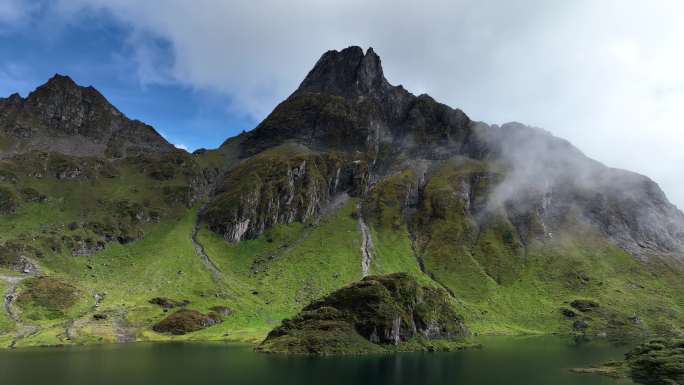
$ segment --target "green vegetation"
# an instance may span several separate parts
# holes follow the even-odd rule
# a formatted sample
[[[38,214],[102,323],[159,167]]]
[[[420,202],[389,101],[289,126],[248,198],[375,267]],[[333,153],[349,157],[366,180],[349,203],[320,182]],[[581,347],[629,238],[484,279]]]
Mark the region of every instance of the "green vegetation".
[[[228,243],[214,233],[204,229],[199,232],[198,239],[204,246],[207,253],[220,268],[226,281],[236,290],[242,293],[250,303],[243,306],[228,304],[235,312],[225,322],[240,322],[237,326],[257,331],[254,338],[259,338],[281,320],[291,316],[312,301],[361,277],[361,266],[359,254],[360,242],[355,220],[350,215],[356,203],[352,199],[338,212],[323,219],[314,227],[299,223],[275,226],[256,239],[233,244]],[[245,312],[254,313],[249,319],[245,319]]]
[[[19,276],[20,256],[41,269],[18,285],[14,307],[21,312],[22,326],[18,328],[3,310],[0,316],[0,343],[5,346],[77,344],[140,340],[226,340],[258,342],[282,320],[294,317],[307,305],[361,279],[359,215],[369,224],[372,241],[371,275],[406,273],[422,287],[447,293],[472,334],[564,333],[621,335],[652,333],[676,333],[681,332],[684,288],[677,269],[663,264],[639,262],[591,229],[568,220],[563,223],[563,231],[548,238],[531,222],[532,241],[523,245],[510,221],[496,209],[491,216],[475,220],[468,212],[487,203],[462,196],[486,196],[504,172],[494,164],[454,158],[431,168],[420,201],[413,198],[417,192],[417,171],[408,169],[381,180],[362,198],[357,198],[366,164],[331,152],[323,155],[292,144],[276,147],[238,164],[224,176],[218,198],[206,211],[207,222],[196,223],[206,188],[199,175],[212,174],[235,158],[234,142],[226,142],[225,149],[194,155],[174,153],[159,157],[147,155],[113,161],[78,159],[35,152],[0,161],[0,196],[10,197],[14,209],[0,220],[0,270]],[[289,193],[302,208],[314,197],[324,206],[338,168],[343,191],[357,191],[333,209],[321,211],[322,217],[295,218],[289,223],[266,221],[267,206]],[[264,232],[232,244],[212,229],[212,220],[219,224],[254,191],[261,193],[255,217],[265,223]],[[339,333],[317,337],[319,346],[337,345],[339,351],[350,352],[362,345],[372,350],[367,339],[349,333],[348,319],[333,312],[311,314],[339,327]],[[444,349],[456,345],[409,337],[397,349]],[[179,311],[190,326],[177,335],[168,328],[153,328]],[[307,174],[290,190],[287,172],[299,167],[305,161]],[[212,312],[224,321],[200,329]],[[199,254],[191,237],[193,230],[209,260]],[[17,330],[37,330],[17,339]],[[161,305],[155,298],[166,299],[171,306]]]
[[[333,153],[319,154],[298,145],[286,144],[263,152],[239,164],[227,173],[219,184],[217,195],[208,205],[203,218],[214,232],[227,235],[234,241],[256,236],[254,228],[268,228],[279,223],[297,221],[310,225],[317,220],[317,206],[326,202],[330,194],[330,185],[333,179],[345,165],[346,157]],[[236,234],[234,229],[243,223],[248,227]]]
[[[652,385],[663,385],[684,382],[684,340],[677,339],[673,340],[665,340],[659,339],[643,344],[626,354],[626,362],[629,369],[630,376],[636,381],[640,383]]]
[[[465,201],[462,196],[490,196],[489,189],[500,180],[502,171],[497,165],[456,158],[444,162],[433,169],[423,192],[423,203],[415,209],[404,205],[412,187],[411,170],[384,179],[375,186],[364,204],[365,214],[371,226],[375,251],[372,269],[378,272],[406,271],[419,277],[430,277],[434,285],[445,287],[466,310],[462,312],[468,326],[474,334],[540,334],[551,333],[605,334],[616,339],[626,335],[641,335],[646,333],[675,334],[681,331],[684,318],[681,298],[684,288],[677,278],[678,269],[654,261],[647,265],[608,242],[603,235],[586,226],[567,219],[562,226],[564,231],[549,237],[530,223],[531,242],[523,246],[511,223],[496,211],[476,222],[468,213],[488,203],[475,200]],[[598,307],[583,312],[573,307],[580,303],[598,303]]]
[[[0,336],[11,331],[14,327],[14,322],[4,310],[0,314]],[[4,299],[4,294],[7,288],[7,284],[3,281],[0,280],[0,291],[3,295],[3,301]]]
[[[167,333],[177,335],[181,335],[197,331],[214,325],[223,321],[219,315],[211,311],[207,316],[195,310],[181,309],[171,314],[157,323],[152,328],[153,330],[160,333]]]
[[[22,316],[28,319],[35,320],[47,319],[51,320],[66,316],[68,310],[72,308],[83,296],[78,289],[73,286],[58,279],[50,277],[40,277],[30,279],[25,282],[24,287],[16,301],[22,311]]]
[[[612,361],[597,367],[572,369],[578,373],[594,373],[619,378],[628,376],[637,383],[648,385],[668,385],[684,383],[684,340],[678,339],[660,339],[651,340],[636,347],[627,353],[623,361]]]
[[[360,354],[415,349],[424,350],[450,346],[446,341],[463,339],[467,332],[448,295],[443,290],[419,285],[416,279],[405,273],[398,273],[390,275],[366,277],[362,280],[338,290],[307,306],[293,320],[285,319],[280,327],[276,327],[258,347],[259,351],[298,354]],[[430,340],[442,340],[441,344],[432,344]],[[410,340],[410,347],[400,346]]]

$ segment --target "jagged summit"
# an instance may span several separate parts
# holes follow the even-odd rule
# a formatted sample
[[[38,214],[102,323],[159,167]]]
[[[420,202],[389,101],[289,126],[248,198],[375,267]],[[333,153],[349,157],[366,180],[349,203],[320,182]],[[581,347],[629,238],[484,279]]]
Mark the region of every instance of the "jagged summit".
[[[68,76],[56,74],[44,84],[38,87],[25,98],[15,94],[6,99],[0,99],[0,134],[8,137],[7,141],[14,144],[5,150],[5,154],[35,150],[55,151],[69,155],[120,157],[130,155],[144,151],[170,151],[174,148],[151,127],[141,122],[129,119],[119,111],[97,90],[93,86],[84,87],[79,85]]]
[[[48,81],[38,88],[46,87],[55,89],[62,88],[78,88],[80,87],[70,76],[57,73],[55,73]]]
[[[356,97],[362,95],[375,94],[385,92],[392,87],[384,77],[380,57],[374,52],[373,48],[368,48],[365,54],[359,46],[352,46],[340,51],[330,50],[322,56],[301,84],[295,94],[306,92],[328,93],[348,97]]]
[[[410,153],[421,152],[430,157],[440,157],[444,147],[450,152],[469,152],[471,121],[463,112],[437,102],[427,95],[415,96],[400,86],[393,86],[384,77],[380,58],[371,47],[364,53],[360,47],[353,46],[340,51],[327,51],[318,61],[295,92],[275,109],[261,124],[248,134],[242,149],[242,156],[250,156],[264,149],[289,141],[295,141],[319,149],[338,149],[361,152],[372,158],[377,158],[382,150],[392,147],[395,153],[405,151]]]
[[[34,104],[47,103],[48,99],[57,100],[64,102],[78,102],[85,100],[90,103],[94,103],[105,106],[110,109],[117,110],[100,92],[92,86],[82,86],[78,84],[69,76],[55,73],[52,77],[29,93],[26,99]]]

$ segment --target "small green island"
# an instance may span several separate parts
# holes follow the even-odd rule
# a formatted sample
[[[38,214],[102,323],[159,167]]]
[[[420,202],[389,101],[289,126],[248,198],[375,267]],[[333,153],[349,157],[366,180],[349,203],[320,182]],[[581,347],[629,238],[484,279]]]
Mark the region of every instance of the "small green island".
[[[588,368],[581,368],[573,369],[574,372],[581,373],[598,374],[618,378],[625,378],[629,377],[636,382],[645,385],[671,385],[684,384],[684,339],[667,339],[661,338],[651,340],[638,346],[626,353],[624,360],[608,362],[600,366]]]
[[[445,289],[421,286],[413,276],[403,273],[379,276],[368,276],[359,281],[342,288],[307,306],[295,318],[285,320],[268,334],[265,340],[256,348],[258,352],[327,355],[338,354],[360,354],[405,351],[440,351],[460,349],[474,345],[465,341],[468,331]]]

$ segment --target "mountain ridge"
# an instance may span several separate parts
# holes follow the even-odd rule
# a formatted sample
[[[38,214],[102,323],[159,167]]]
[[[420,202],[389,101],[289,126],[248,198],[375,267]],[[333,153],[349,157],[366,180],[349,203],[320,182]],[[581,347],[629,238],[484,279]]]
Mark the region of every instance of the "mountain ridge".
[[[117,109],[98,91],[93,86],[85,87],[79,86],[68,76],[55,74],[51,79],[31,92],[25,99],[15,93],[8,98],[0,100],[0,130],[14,141],[13,146],[3,152],[21,152],[20,148],[55,151],[69,155],[86,156],[123,157],[127,152],[156,151],[170,151],[173,147],[151,127],[137,120],[130,120]],[[78,143],[72,146],[70,142]]]

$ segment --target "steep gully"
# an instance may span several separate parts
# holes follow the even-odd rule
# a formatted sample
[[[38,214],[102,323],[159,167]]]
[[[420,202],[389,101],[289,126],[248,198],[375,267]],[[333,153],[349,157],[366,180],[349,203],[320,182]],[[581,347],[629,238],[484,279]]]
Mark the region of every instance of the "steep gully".
[[[365,223],[362,212],[361,204],[357,205],[358,215],[358,228],[361,235],[361,257],[362,277],[365,277],[369,275],[370,268],[372,260],[372,255],[373,245],[370,230],[367,224]]]
[[[193,224],[191,235],[191,240],[195,248],[196,252],[200,258],[203,264],[206,268],[212,275],[213,280],[217,282],[221,281],[223,277],[219,267],[216,265],[206,253],[204,247],[197,239],[197,235],[201,216],[204,211],[206,207],[206,202],[198,211],[196,218]]]

